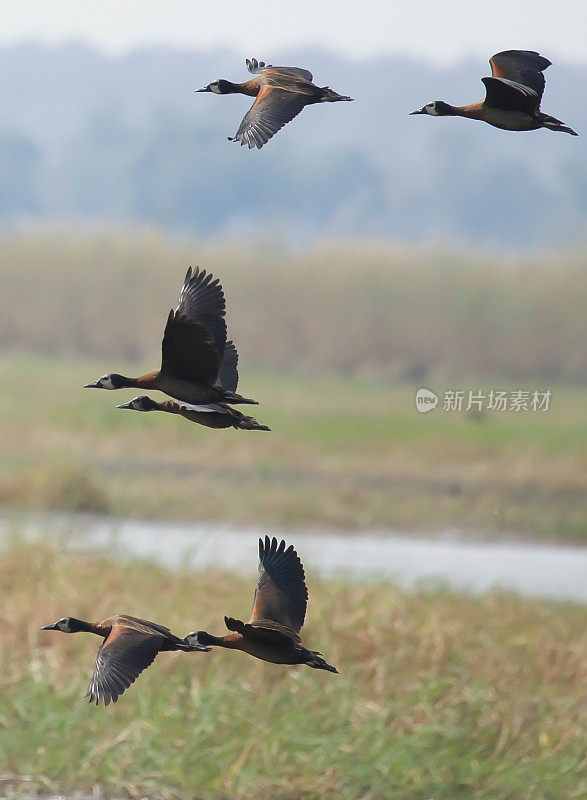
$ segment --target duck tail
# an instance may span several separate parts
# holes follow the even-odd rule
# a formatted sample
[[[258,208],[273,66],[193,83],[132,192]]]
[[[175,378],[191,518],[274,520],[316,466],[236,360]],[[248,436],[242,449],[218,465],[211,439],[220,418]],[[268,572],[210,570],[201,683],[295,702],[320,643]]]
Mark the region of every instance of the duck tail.
[[[549,115],[541,114],[540,121],[541,119],[542,126],[554,131],[564,132],[574,136],[578,136],[578,133],[571,128],[567,126],[561,121]]]
[[[254,430],[268,431],[272,430],[268,427],[260,424],[252,417],[243,415],[241,418],[236,421],[235,427],[239,429],[248,430]]]
[[[251,399],[246,398],[240,395],[233,392],[227,391],[222,398],[222,402],[229,404],[251,404],[258,405],[258,401]]]
[[[306,650],[302,648],[302,663],[303,663],[312,668],[325,670],[339,675],[337,668],[332,665],[328,664],[319,652]]]
[[[347,96],[343,96],[334,91],[329,86],[321,87],[322,94],[321,101],[322,102],[353,101],[353,98]]]

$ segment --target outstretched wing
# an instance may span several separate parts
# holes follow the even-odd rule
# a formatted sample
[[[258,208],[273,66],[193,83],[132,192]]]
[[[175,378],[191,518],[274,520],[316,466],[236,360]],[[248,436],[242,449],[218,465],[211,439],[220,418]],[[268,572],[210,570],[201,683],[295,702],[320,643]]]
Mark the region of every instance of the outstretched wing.
[[[309,82],[313,82],[313,76],[311,72],[303,68],[293,67],[273,66],[264,62],[260,62],[254,59],[246,59],[247,69],[253,74],[272,74],[288,76],[297,78],[301,78]]]
[[[164,640],[164,635],[147,634],[115,624],[110,634],[99,648],[94,672],[86,695],[92,703],[94,700],[97,706],[103,700],[105,707],[111,702],[116,702],[119,696],[133,683],[140,673],[152,663],[159,651]]]
[[[226,392],[236,392],[239,377],[238,372],[238,353],[233,341],[229,340],[226,344],[218,378],[221,386]]]
[[[297,116],[307,103],[307,96],[291,91],[264,84],[260,89],[255,101],[243,119],[235,137],[228,137],[232,141],[240,141],[241,145],[247,144],[250,150],[256,146],[259,150],[277,132],[287,123]]]
[[[538,110],[540,103],[540,98],[532,88],[508,79],[502,78],[484,77],[481,81],[485,84],[486,90],[486,101],[488,105],[499,109],[515,111],[523,111],[533,116]]]
[[[225,320],[226,306],[224,293],[218,278],[214,279],[212,275],[197,267],[194,271],[189,266],[180,295],[175,314],[181,314],[191,321],[199,324],[211,331],[218,351],[223,352],[226,340],[226,325]]]
[[[250,617],[249,624],[255,626],[265,621],[276,623],[275,630],[290,630],[298,634],[304,622],[308,597],[304,570],[298,555],[291,544],[287,549],[284,540],[278,543],[276,538],[270,540],[268,536],[259,540],[259,576]]]
[[[182,380],[213,383],[217,378],[226,341],[225,300],[223,291],[219,281],[199,268],[192,272],[191,266],[187,272],[176,310],[169,313],[162,344],[162,371]]]
[[[494,78],[503,78],[533,89],[537,96],[539,105],[544,90],[545,82],[543,71],[550,66],[551,62],[534,51],[508,50],[496,54],[489,60]]]

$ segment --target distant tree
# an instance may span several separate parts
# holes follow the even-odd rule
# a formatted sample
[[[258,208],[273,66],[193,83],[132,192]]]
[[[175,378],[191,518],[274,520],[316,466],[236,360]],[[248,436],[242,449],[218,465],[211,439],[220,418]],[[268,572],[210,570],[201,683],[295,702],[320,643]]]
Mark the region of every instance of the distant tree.
[[[34,145],[25,135],[14,133],[2,133],[0,137],[0,218],[8,219],[25,216],[31,216],[37,213],[39,209],[38,200],[38,178],[41,159],[38,149]]]

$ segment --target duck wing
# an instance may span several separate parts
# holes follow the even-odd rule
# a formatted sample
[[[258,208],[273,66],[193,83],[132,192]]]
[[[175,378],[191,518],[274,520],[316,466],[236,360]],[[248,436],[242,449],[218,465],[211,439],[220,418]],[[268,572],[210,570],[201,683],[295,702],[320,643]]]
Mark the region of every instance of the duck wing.
[[[278,543],[276,538],[271,539],[267,536],[259,541],[259,575],[253,605],[248,623],[251,627],[269,629],[278,633],[288,633],[289,637],[297,639],[304,622],[308,597],[304,569],[297,553],[291,544],[287,549],[283,540]]]
[[[247,69],[253,74],[257,74],[270,75],[268,74],[288,76],[297,78],[301,78],[306,81],[313,82],[313,76],[311,72],[305,69],[297,67],[292,67],[274,66],[253,58],[254,59],[246,59]]]
[[[256,147],[260,149],[277,132],[286,124],[296,117],[307,103],[307,96],[298,92],[269,85],[262,85],[252,106],[244,117],[238,130],[234,137],[229,137],[229,141],[240,141],[241,145],[248,145],[249,149]]]
[[[191,321],[199,324],[211,331],[218,351],[222,354],[226,341],[226,325],[225,321],[226,305],[223,289],[218,278],[214,279],[213,275],[196,267],[194,271],[189,267],[180,293],[178,305],[174,313],[183,315]]]
[[[540,98],[532,88],[505,78],[483,77],[482,81],[486,88],[486,95],[485,102],[491,107],[505,110],[526,112],[531,115],[535,115],[539,109]]]
[[[191,266],[187,272],[177,308],[169,313],[162,344],[162,371],[182,380],[209,383],[216,382],[226,341],[225,300],[221,284],[204,270],[197,268],[192,272]]]
[[[503,78],[533,89],[540,101],[542,97],[545,85],[543,71],[550,66],[551,62],[534,51],[508,50],[493,55],[489,61],[492,71],[492,78]]]
[[[225,345],[223,358],[221,364],[218,378],[221,386],[226,392],[235,392],[237,388],[239,379],[238,370],[238,353],[233,341],[229,340]]]
[[[111,626],[118,625],[135,630],[139,632],[150,634],[153,633],[159,633],[165,636],[173,636],[169,628],[160,624],[123,614],[119,614],[99,624],[103,626],[107,624]]]
[[[121,624],[116,624],[98,651],[94,672],[86,696],[98,706],[102,700],[106,706],[111,702],[116,702],[118,698],[136,679],[140,673],[152,663],[160,650],[165,638],[164,634],[152,633],[145,633]]]
[[[292,630],[270,620],[257,620],[252,623],[246,623],[229,617],[225,617],[225,624],[228,629],[239,633],[244,637],[250,640],[255,641],[271,642],[280,645],[289,645],[301,642],[301,638]]]

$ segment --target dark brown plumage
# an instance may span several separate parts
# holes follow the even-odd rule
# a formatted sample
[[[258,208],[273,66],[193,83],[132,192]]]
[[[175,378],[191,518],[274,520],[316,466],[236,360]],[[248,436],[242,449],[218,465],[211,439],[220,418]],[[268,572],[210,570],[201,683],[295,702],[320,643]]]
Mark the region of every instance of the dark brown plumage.
[[[101,636],[104,640],[98,651],[95,668],[86,696],[97,705],[102,701],[106,707],[111,701],[115,703],[120,695],[133,683],[140,673],[152,663],[159,652],[177,650],[186,652],[209,651],[209,647],[193,642],[189,643],[173,635],[169,629],[158,624],[126,615],[116,615],[100,622],[90,623],[71,617],[63,618],[51,625],[43,626],[40,630],[58,630],[66,633],[89,632]]]
[[[316,669],[321,669],[336,673],[337,669],[325,661],[318,652],[308,650],[301,645],[300,631],[304,622],[308,597],[304,570],[298,555],[291,544],[288,548],[284,541],[279,542],[267,536],[259,541],[259,575],[250,617],[247,623],[225,616],[225,624],[232,633],[221,637],[215,637],[202,630],[188,635],[185,641],[240,650],[262,660],[279,664],[305,664]]]
[[[88,384],[83,388],[100,388],[104,389],[137,388],[158,390],[189,404],[234,403],[256,404],[256,401],[245,398],[235,393],[238,382],[238,355],[233,342],[226,342],[225,297],[218,279],[198,268],[192,271],[191,266],[187,272],[176,309],[169,312],[162,343],[162,357],[161,368],[136,378],[130,378],[114,373],[107,375],[93,383]]]
[[[328,87],[319,87],[313,84],[313,74],[307,70],[295,67],[283,67],[268,65],[255,59],[246,59],[247,68],[255,77],[241,84],[236,84],[226,80],[219,79],[195,91],[222,94],[230,94],[237,93],[255,97],[255,101],[243,119],[235,137],[228,137],[230,141],[238,141],[251,149],[255,147],[259,149],[277,132],[286,124],[296,117],[305,106],[322,102],[352,101],[352,98],[338,94]]]
[[[268,427],[259,424],[253,417],[244,415],[239,411],[226,404],[222,403],[203,405],[192,405],[180,401],[170,400],[158,403],[147,396],[139,396],[124,404],[116,405],[118,409],[139,411],[143,412],[158,411],[179,415],[192,422],[212,428],[218,429],[231,427],[237,429],[270,431]]]
[[[498,53],[491,57],[490,62],[493,76],[481,78],[487,92],[484,100],[469,105],[456,107],[441,101],[435,101],[411,113],[435,116],[459,116],[483,121],[497,128],[514,131],[525,131],[543,128],[564,132],[576,136],[576,132],[557,119],[539,111],[545,84],[543,72],[552,63],[534,51],[510,50]]]

